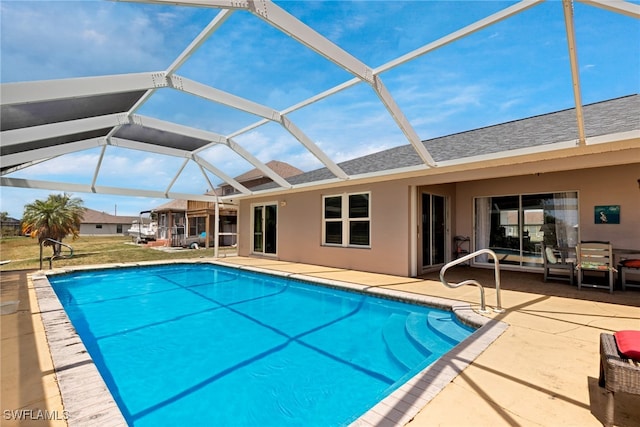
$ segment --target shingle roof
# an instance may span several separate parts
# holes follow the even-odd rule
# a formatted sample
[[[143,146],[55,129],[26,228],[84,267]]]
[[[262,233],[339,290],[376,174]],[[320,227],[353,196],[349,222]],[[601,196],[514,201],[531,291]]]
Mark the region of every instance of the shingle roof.
[[[118,216],[109,214],[104,212],[100,212],[92,209],[86,208],[83,218],[82,223],[87,224],[126,224],[131,223],[139,218],[133,216]]]
[[[568,109],[556,112],[513,121],[423,141],[423,143],[437,162],[524,148],[574,140],[578,138],[575,109]],[[640,94],[636,94],[587,105],[583,107],[586,137],[592,137],[640,129]],[[423,163],[411,145],[407,144],[340,163],[339,166],[349,175],[363,174],[419,165]],[[292,185],[335,178],[326,168],[322,168],[286,179]],[[254,190],[273,188],[273,184],[266,184]]]
[[[163,204],[155,208],[154,207],[154,211],[171,211],[175,212],[182,211],[186,211],[188,203],[187,200],[179,199],[177,200],[173,200],[169,202]]]
[[[285,162],[273,160],[265,164],[276,173],[285,179],[291,177],[298,175],[303,173],[303,171]],[[264,176],[263,172],[256,168],[255,168],[234,178],[234,179],[240,183],[255,179],[260,178]]]

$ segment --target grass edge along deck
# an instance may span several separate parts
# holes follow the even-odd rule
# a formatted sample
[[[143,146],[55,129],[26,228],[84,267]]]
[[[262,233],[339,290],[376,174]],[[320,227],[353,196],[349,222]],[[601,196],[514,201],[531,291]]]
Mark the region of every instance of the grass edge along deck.
[[[68,317],[48,280],[48,276],[81,271],[139,267],[169,264],[182,264],[205,263],[294,279],[318,285],[367,294],[373,296],[433,307],[452,311],[461,322],[478,329],[471,335],[375,405],[352,423],[353,426],[388,425],[402,426],[408,422],[431,400],[506,330],[508,324],[484,317],[472,310],[470,304],[446,299],[316,277],[218,261],[201,261],[193,262],[181,260],[174,263],[160,262],[139,263],[73,268],[34,273],[32,278],[64,406],[69,415],[68,422],[69,427],[80,426],[98,422],[103,426],[127,426],[126,421],[93,361]]]

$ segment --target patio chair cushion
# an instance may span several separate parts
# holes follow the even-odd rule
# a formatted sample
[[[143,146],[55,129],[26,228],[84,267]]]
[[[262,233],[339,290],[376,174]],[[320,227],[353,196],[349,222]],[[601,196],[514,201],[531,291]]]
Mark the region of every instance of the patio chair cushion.
[[[640,360],[640,331],[634,330],[622,330],[614,333],[615,338],[617,346],[621,354],[627,357],[636,360]]]
[[[594,262],[584,262],[580,264],[580,268],[588,270],[608,270],[611,268],[606,264]]]
[[[621,261],[621,265],[625,267],[632,268],[640,268],[640,259],[626,259]]]
[[[556,257],[554,252],[552,248],[550,247],[546,247],[545,250],[546,255],[549,263],[556,264],[558,261],[557,257]]]

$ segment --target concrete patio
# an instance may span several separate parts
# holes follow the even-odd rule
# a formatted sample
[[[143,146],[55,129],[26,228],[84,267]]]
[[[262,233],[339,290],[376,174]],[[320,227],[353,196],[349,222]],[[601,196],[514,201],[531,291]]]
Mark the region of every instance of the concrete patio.
[[[409,422],[408,426],[599,426],[604,419],[605,393],[597,384],[599,356],[599,333],[626,329],[640,329],[640,291],[617,291],[611,295],[601,290],[582,289],[579,293],[576,288],[567,284],[542,282],[542,274],[503,271],[501,275],[503,313],[489,315],[508,324],[508,329],[465,370],[448,385]],[[2,426],[26,425],[51,426],[66,425],[65,414],[35,295],[26,272],[3,272],[1,279],[1,301],[20,300],[18,311],[1,317],[1,390]],[[223,262],[283,272],[299,274],[463,301],[471,304],[474,309],[479,309],[479,293],[476,287],[447,288],[440,284],[435,273],[421,278],[410,278],[375,274],[357,271],[255,258],[228,257]],[[451,282],[472,278],[479,280],[486,288],[487,306],[496,307],[496,296],[493,281],[493,271],[460,267],[450,270],[446,275]],[[615,421],[620,426],[640,425],[640,396],[617,394]],[[16,420],[14,410],[34,410],[28,413],[20,412],[27,420]],[[39,411],[53,420],[35,419]]]

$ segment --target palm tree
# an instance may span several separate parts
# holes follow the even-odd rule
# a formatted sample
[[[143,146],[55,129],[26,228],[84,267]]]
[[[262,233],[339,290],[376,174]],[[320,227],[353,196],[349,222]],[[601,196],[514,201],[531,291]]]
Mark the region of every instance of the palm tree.
[[[59,255],[61,251],[61,245],[45,239],[51,239],[61,242],[67,235],[72,235],[74,240],[78,237],[80,225],[85,211],[82,199],[78,198],[73,198],[71,194],[63,193],[65,194],[50,194],[47,200],[37,200],[32,203],[25,205],[23,216],[23,233],[29,232],[32,237],[37,237],[40,244],[44,241],[44,246],[53,246],[53,255]]]

